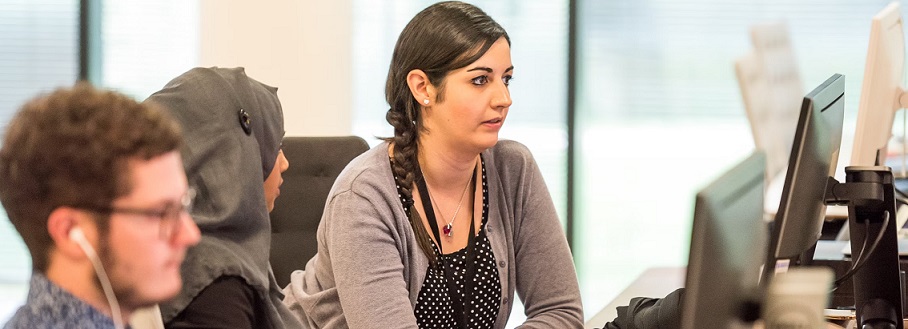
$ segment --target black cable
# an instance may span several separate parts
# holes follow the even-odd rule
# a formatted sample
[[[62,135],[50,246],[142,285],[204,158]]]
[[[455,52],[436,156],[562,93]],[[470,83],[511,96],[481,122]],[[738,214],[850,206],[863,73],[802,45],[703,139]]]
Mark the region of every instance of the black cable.
[[[871,245],[869,250],[866,250],[866,243],[869,237],[870,236],[865,236],[864,244],[858,257],[853,263],[853,267],[845,274],[834,282],[834,287],[833,291],[839,287],[843,282],[851,278],[866,262],[870,257],[870,255],[874,252],[882,238],[888,225],[890,215],[888,211],[883,211],[883,222],[882,227],[872,245]],[[869,225],[869,219],[865,219],[865,225]]]
[[[852,266],[849,271],[840,278],[834,281],[834,285],[830,292],[830,293],[835,291],[839,288],[840,284],[852,276],[856,273],[856,266],[860,263],[863,256],[868,253],[863,252],[867,250],[867,244],[869,240],[869,232],[865,230],[865,237],[861,248],[859,252],[853,258],[852,262]],[[869,219],[865,219],[865,225],[869,225]]]
[[[854,271],[858,264],[862,264],[862,260],[869,254],[868,250],[867,245],[870,240],[869,231],[865,229],[865,238],[863,239],[863,243],[859,252],[856,256],[852,261],[852,266],[848,271]],[[864,220],[864,226],[868,226],[870,222],[868,218]]]

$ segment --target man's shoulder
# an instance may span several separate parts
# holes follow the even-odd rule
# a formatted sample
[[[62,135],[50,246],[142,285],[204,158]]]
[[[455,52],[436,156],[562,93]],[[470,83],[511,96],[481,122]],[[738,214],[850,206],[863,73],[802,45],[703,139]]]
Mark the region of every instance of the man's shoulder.
[[[20,309],[12,319],[4,325],[3,329],[21,329],[44,328],[106,328],[113,329],[114,327],[108,318],[93,318],[85,316],[69,316],[55,312],[53,313],[46,312],[38,314],[29,312],[24,312]]]
[[[5,329],[14,329],[37,328],[48,328],[63,327],[64,319],[55,319],[45,312],[45,317],[39,312],[35,312],[36,309],[27,304],[18,309],[11,319],[2,327]]]
[[[28,298],[25,305],[21,306],[9,321],[4,325],[3,329],[36,328],[113,328],[113,322],[110,318],[40,275],[35,275],[31,279]]]
[[[56,305],[64,307],[52,307],[48,304],[26,304],[19,308],[13,316],[2,328],[7,329],[46,328],[115,328],[110,318],[95,310],[86,304],[78,305]]]

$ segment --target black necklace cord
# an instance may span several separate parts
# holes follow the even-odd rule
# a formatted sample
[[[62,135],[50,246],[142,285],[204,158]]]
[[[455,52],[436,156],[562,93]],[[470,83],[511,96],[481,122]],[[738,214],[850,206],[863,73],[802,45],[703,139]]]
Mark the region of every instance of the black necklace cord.
[[[475,219],[471,217],[466,254],[465,265],[466,271],[463,286],[464,284],[463,299],[456,293],[457,289],[452,266],[446,266],[443,256],[444,252],[437,222],[431,200],[422,171],[420,168],[417,172],[416,183],[422,202],[425,215],[431,229],[432,233],[436,240],[440,256],[438,257],[439,265],[443,270],[448,292],[455,314],[454,318],[458,328],[467,329],[469,310],[469,303],[473,290],[473,279],[476,274],[475,262],[476,254]],[[475,212],[475,195],[473,199],[474,205],[473,211]],[[474,181],[473,186],[475,192],[475,180],[470,181]],[[476,173],[474,168],[474,178]]]

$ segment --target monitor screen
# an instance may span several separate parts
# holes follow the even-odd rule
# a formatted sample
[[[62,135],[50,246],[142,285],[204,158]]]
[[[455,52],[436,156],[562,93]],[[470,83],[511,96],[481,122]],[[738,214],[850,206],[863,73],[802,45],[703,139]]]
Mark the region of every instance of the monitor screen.
[[[834,176],[840,146],[844,112],[844,76],[835,74],[807,95],[803,100],[778,210],[771,225],[766,264],[763,277],[767,283],[773,273],[786,270],[791,265],[803,265],[809,263],[813,256],[812,252],[820,235],[826,209],[825,199],[827,179]]]
[[[736,323],[741,324],[739,309],[746,303],[757,301],[759,297],[759,276],[765,248],[765,227],[763,219],[763,195],[766,158],[762,152],[755,152],[696,194],[689,260],[687,270],[685,295],[682,304],[682,328],[736,328]]]
[[[852,166],[886,165],[887,145],[891,136],[895,111],[903,107],[899,101],[903,92],[904,61],[905,49],[902,23],[899,3],[893,2],[873,17],[861,93],[851,162]]]
[[[751,26],[751,38],[754,48],[751,52],[735,60],[735,72],[756,148],[766,153],[767,159],[767,183],[786,169],[798,113],[794,110],[800,103],[805,93],[787,25],[784,21],[757,24]]]

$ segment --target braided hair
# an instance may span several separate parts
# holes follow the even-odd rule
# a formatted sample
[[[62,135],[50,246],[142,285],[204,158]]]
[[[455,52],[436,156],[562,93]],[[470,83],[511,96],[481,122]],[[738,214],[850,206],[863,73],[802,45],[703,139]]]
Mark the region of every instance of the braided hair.
[[[414,98],[407,83],[407,76],[411,70],[420,69],[427,75],[430,83],[438,89],[437,103],[443,101],[445,78],[449,72],[466,66],[482,57],[497,39],[504,37],[510,43],[507,32],[482,10],[472,5],[458,1],[446,1],[431,5],[416,15],[401,32],[394,50],[386,83],[386,99],[390,107],[385,118],[394,128],[394,136],[383,140],[393,143],[393,154],[392,169],[404,198],[408,201],[408,218],[420,248],[434,267],[437,262],[427,230],[423,227],[421,217],[412,205],[414,184],[419,172],[418,156],[419,152],[418,135],[426,130],[422,123],[421,105]]]

